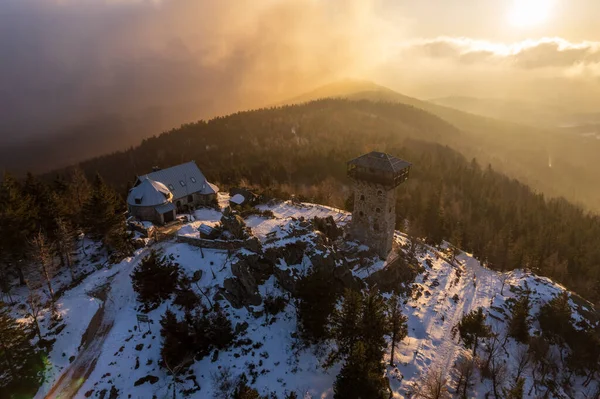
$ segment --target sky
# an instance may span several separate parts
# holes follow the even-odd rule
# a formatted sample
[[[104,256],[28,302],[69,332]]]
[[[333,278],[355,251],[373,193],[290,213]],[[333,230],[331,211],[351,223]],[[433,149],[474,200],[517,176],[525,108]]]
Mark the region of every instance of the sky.
[[[595,19],[600,13],[600,0],[267,0],[258,1],[210,0],[0,0],[0,143],[50,135],[72,125],[114,114],[140,119],[152,112],[165,115],[162,128],[230,112],[275,103],[344,77],[368,79],[413,96],[430,98],[456,95],[558,102],[589,113],[600,100],[600,29]]]

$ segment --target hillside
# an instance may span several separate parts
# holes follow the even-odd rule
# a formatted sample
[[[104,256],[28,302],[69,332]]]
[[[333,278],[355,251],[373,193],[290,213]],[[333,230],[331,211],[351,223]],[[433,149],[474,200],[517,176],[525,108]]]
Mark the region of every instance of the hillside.
[[[566,135],[558,129],[544,129],[511,122],[509,117],[505,120],[495,119],[488,116],[499,116],[490,111],[493,107],[480,105],[486,112],[479,115],[472,105],[464,108],[467,112],[447,106],[456,102],[445,102],[441,105],[409,97],[372,83],[359,81],[344,81],[325,86],[290,100],[286,103],[298,103],[326,97],[401,103],[422,109],[443,119],[461,130],[465,134],[458,140],[443,140],[437,141],[459,151],[469,158],[475,157],[483,164],[489,163],[496,169],[527,184],[540,191],[552,196],[562,196],[593,211],[600,211],[600,191],[596,188],[592,188],[600,177],[600,171],[596,168],[591,167],[600,148],[600,142],[580,136]],[[556,115],[557,114],[548,108],[537,111]],[[430,139],[426,131],[420,139]]]
[[[460,96],[451,96],[440,98],[430,99],[429,102],[439,105],[478,115],[505,121],[509,121],[526,125],[549,129],[556,128],[566,123],[570,122],[575,123],[578,118],[574,115],[575,111],[566,105],[558,106],[547,104],[541,104],[529,102],[524,102],[516,100],[509,100],[490,98],[480,98]]]
[[[298,322],[295,302],[299,281],[313,269],[331,270],[345,285],[365,288],[368,284],[385,280],[387,289],[398,289],[406,294],[401,310],[408,318],[408,335],[396,349],[395,366],[389,366],[390,344],[388,336],[384,358],[386,378],[395,398],[408,397],[426,386],[425,382],[441,370],[441,383],[453,394],[459,378],[457,360],[469,357],[470,349],[465,348],[452,331],[463,315],[482,306],[488,323],[502,342],[503,351],[494,350],[494,362],[505,364],[502,379],[480,378],[481,368],[476,367],[466,394],[471,398],[486,398],[496,388],[509,388],[518,377],[524,378],[524,391],[527,397],[557,397],[591,398],[598,389],[597,382],[587,383],[584,372],[571,373],[567,368],[570,350],[552,344],[548,357],[558,368],[547,371],[544,360],[520,360],[527,346],[506,335],[515,298],[527,291],[531,302],[529,332],[532,337],[541,333],[537,318],[540,308],[566,290],[561,286],[522,269],[502,274],[485,268],[469,254],[462,253],[453,264],[443,249],[424,246],[410,266],[392,257],[383,262],[353,242],[329,242],[310,223],[311,218],[331,216],[341,227],[352,217],[344,211],[318,205],[275,201],[259,207],[262,211],[272,211],[273,217],[249,215],[244,221],[263,246],[258,253],[245,250],[232,254],[225,251],[199,248],[172,240],[152,244],[116,265],[104,267],[96,246],[88,241],[87,256],[79,252],[79,273],[89,273],[80,284],[65,291],[56,304],[61,320],[57,327],[47,328],[51,319],[48,308],[41,318],[45,339],[56,339],[48,358],[48,377],[35,398],[45,398],[49,392],[59,396],[130,398],[171,397],[173,390],[173,379],[161,361],[161,319],[168,308],[181,319],[185,312],[171,297],[147,313],[149,324],[135,322],[142,309],[131,282],[131,273],[151,248],[158,249],[178,264],[185,276],[202,275],[192,288],[205,307],[220,304],[238,335],[232,345],[195,361],[177,380],[176,397],[201,398],[226,397],[227,383],[245,373],[251,386],[270,398],[282,398],[294,391],[301,398],[330,398],[341,362],[324,369],[327,353],[336,346],[328,339],[318,346],[305,346],[298,337]],[[580,325],[598,326],[597,314],[591,305],[570,292],[571,317]],[[178,234],[188,237],[197,236],[196,228],[200,223],[217,224],[222,215],[218,211],[203,209],[195,212],[194,221],[181,227]],[[265,314],[267,297],[286,299],[281,311],[271,315]],[[15,314],[20,315],[19,304],[26,298],[25,289],[13,292]],[[396,238],[398,247],[406,245],[400,256],[407,257],[410,240],[398,231]],[[413,267],[419,270],[413,282],[393,270]],[[493,341],[486,339],[477,352],[483,362]],[[241,281],[245,289],[232,291],[231,279]],[[55,286],[68,284],[68,276],[58,275]],[[227,205],[228,196],[220,196],[220,204]],[[566,378],[570,382],[553,384]]]

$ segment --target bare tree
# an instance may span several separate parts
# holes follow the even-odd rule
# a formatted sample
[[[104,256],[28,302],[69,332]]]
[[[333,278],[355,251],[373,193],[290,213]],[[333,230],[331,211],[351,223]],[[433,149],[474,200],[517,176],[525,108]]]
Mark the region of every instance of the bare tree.
[[[527,347],[523,346],[519,346],[519,347],[515,355],[514,362],[516,366],[515,383],[519,380],[527,368],[530,364],[531,360],[531,355]]]
[[[431,399],[446,399],[450,398],[447,385],[447,380],[442,369],[440,368],[430,368],[426,375],[418,382],[413,385],[414,398]]]
[[[42,336],[40,326],[38,320],[39,317],[43,311],[43,307],[40,296],[37,292],[38,285],[33,281],[27,279],[26,282],[28,289],[28,295],[26,300],[26,304],[25,311],[26,315],[32,319],[32,323],[35,331],[38,336],[40,341],[42,340]]]
[[[503,388],[506,382],[508,376],[506,363],[501,357],[497,351],[492,357],[489,366],[490,377],[492,382],[493,394],[496,399],[500,399],[503,392]]]
[[[486,374],[490,372],[490,364],[493,358],[499,355],[501,348],[501,343],[498,334],[492,333],[491,337],[487,340],[487,344],[485,348],[486,357],[485,362],[482,368],[483,369],[482,378]]]
[[[457,360],[455,364],[455,369],[457,373],[458,377],[456,387],[456,396],[464,399],[468,398],[468,391],[472,383],[473,376],[475,367],[475,363],[471,355],[472,354],[466,354]]]
[[[214,399],[227,399],[231,398],[234,392],[236,385],[236,379],[232,375],[230,367],[224,367],[218,371],[211,374],[211,378],[214,391]]]
[[[56,248],[61,258],[69,269],[72,281],[75,280],[75,274],[72,259],[72,253],[74,249],[74,238],[75,234],[74,231],[69,224],[59,217],[56,221],[57,231],[57,246]]]
[[[501,283],[501,291],[500,293],[503,297],[503,290],[507,281],[510,277],[510,274],[508,273],[501,273],[497,275]]]
[[[53,263],[51,246],[43,232],[41,230],[30,240],[31,256],[37,267],[47,286],[51,300],[54,301],[54,291],[52,286],[53,268]]]
[[[186,356],[182,361],[175,365],[171,365],[167,362],[166,357],[163,357],[164,363],[167,369],[171,374],[173,379],[172,384],[173,390],[173,394],[172,399],[176,399],[177,385],[178,383],[177,376],[184,371],[186,366],[190,364],[193,359],[193,355],[189,354],[191,355]]]

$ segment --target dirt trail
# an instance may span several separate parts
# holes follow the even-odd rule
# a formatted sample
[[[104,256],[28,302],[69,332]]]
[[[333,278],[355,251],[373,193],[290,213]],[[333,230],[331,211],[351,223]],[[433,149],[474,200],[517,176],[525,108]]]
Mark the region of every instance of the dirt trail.
[[[79,352],[74,360],[62,373],[49,392],[45,395],[45,399],[66,399],[75,398],[80,388],[95,368],[98,358],[102,352],[103,345],[115,322],[115,317],[120,306],[113,301],[118,297],[113,291],[114,287],[111,283],[115,278],[119,278],[121,274],[129,274],[133,268],[147,252],[143,251],[120,271],[111,277],[106,283],[89,294],[103,302],[92,318],[82,338]],[[82,393],[76,397],[83,397]]]

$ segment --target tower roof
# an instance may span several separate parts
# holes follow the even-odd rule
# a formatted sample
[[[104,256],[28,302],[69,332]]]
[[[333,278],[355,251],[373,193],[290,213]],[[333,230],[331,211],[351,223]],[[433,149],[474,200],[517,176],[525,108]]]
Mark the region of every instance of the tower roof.
[[[353,165],[370,168],[379,171],[397,173],[413,164],[393,156],[382,152],[373,151],[358,157],[348,162],[348,164]]]

